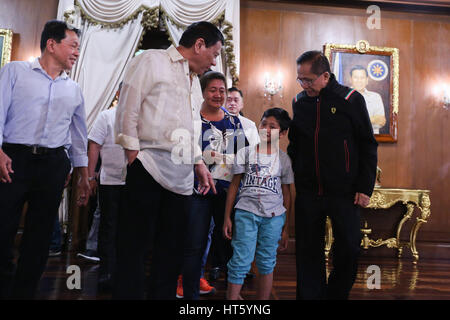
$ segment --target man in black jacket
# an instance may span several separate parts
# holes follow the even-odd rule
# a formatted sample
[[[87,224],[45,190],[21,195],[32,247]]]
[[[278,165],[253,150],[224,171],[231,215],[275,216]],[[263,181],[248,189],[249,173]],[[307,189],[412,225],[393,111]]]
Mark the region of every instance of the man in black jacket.
[[[328,59],[320,51],[309,51],[302,54],[297,60],[297,80],[304,90],[293,99],[293,119],[289,132],[289,140],[288,153],[292,160],[297,195],[295,206],[297,285],[297,299],[348,299],[349,294],[355,280],[361,240],[359,206],[364,207],[368,205],[375,181],[377,161],[377,145],[364,99],[357,91],[339,84],[330,70]],[[325,222],[328,215],[332,220],[334,241],[332,251],[333,269],[329,276],[327,285],[324,251]]]

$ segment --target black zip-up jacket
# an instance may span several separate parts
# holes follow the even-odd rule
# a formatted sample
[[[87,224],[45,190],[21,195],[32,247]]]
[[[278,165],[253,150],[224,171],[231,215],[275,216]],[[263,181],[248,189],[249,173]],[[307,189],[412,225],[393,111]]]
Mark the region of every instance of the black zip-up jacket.
[[[293,99],[293,120],[290,127],[288,153],[291,158],[297,192],[321,195],[353,196],[357,191],[371,197],[375,181],[377,162],[377,143],[374,137],[371,123],[363,96],[355,90],[339,84],[332,74],[326,87],[321,90],[318,97],[309,97],[304,90]]]

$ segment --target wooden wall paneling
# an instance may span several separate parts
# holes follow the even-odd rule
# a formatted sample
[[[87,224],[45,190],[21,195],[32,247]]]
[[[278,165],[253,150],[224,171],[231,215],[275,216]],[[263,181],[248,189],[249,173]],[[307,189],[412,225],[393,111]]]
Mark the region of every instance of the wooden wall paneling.
[[[441,209],[442,215],[446,217],[446,222],[447,230],[450,230],[450,198],[448,194],[450,190],[450,109],[446,110],[445,111],[439,108],[441,117],[441,126],[442,136],[441,141],[442,145],[440,150],[442,159],[439,170],[440,184],[438,187],[443,195],[444,202],[442,204],[438,204]],[[441,44],[438,51],[439,63],[439,71],[440,69],[439,77],[441,81],[444,80],[450,87],[450,23],[441,23],[439,33],[439,38],[438,40]]]
[[[414,90],[413,94],[417,117],[413,123],[415,135],[414,178],[414,184],[418,187],[422,186],[431,190],[432,216],[429,223],[423,226],[423,231],[434,231],[449,230],[448,215],[446,214],[450,205],[450,199],[448,195],[448,188],[450,178],[449,171],[449,165],[450,159],[448,155],[450,132],[448,118],[448,110],[444,110],[433,92],[433,87],[439,84],[444,80],[448,83],[449,61],[449,24],[444,25],[440,22],[420,22],[414,22],[414,45],[416,52],[414,59],[415,70],[414,79]]]
[[[368,30],[366,27],[366,37],[371,45],[386,47],[393,47],[398,48],[400,53],[399,58],[399,104],[398,125],[399,135],[397,143],[380,143],[378,151],[379,159],[378,164],[383,171],[382,176],[382,186],[389,187],[407,188],[412,186],[412,176],[410,173],[413,167],[413,160],[412,139],[410,139],[414,134],[411,125],[411,118],[414,118],[414,110],[411,110],[412,102],[410,89],[412,85],[412,77],[414,65],[411,63],[414,52],[411,43],[411,38],[412,26],[410,21],[406,20],[400,20],[382,17],[381,23],[383,27],[379,30]],[[385,34],[389,34],[388,38]]]
[[[14,30],[11,60],[28,60],[30,56],[40,56],[40,40],[41,32],[44,26],[45,22],[51,19],[55,19],[57,14],[58,0],[48,0],[44,1],[32,0],[2,0],[0,14],[0,28],[6,28]]]
[[[243,89],[245,105],[243,112],[246,116],[254,121],[258,124],[264,108],[264,98],[263,94],[264,76],[265,71],[273,73],[272,67],[274,63],[277,63],[279,56],[279,29],[280,13],[275,11],[242,11],[240,15],[241,23],[241,29],[243,25],[247,32],[241,34],[241,67],[240,76],[241,80],[239,86]]]

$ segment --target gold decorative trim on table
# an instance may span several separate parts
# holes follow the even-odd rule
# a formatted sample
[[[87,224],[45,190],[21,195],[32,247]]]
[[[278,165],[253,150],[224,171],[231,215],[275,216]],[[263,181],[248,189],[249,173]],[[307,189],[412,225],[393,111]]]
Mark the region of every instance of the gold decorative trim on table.
[[[416,264],[419,259],[419,254],[416,247],[416,239],[419,228],[422,224],[427,222],[431,214],[430,190],[424,190],[398,189],[380,188],[375,187],[367,208],[372,209],[388,209],[397,203],[401,203],[406,207],[406,211],[403,216],[396,229],[396,233],[395,237],[384,239],[379,239],[375,240],[368,238],[372,231],[365,221],[365,226],[361,230],[363,237],[361,241],[361,246],[365,249],[372,247],[379,247],[385,245],[389,248],[394,248],[398,250],[398,257],[401,258],[404,247],[409,247],[414,258],[413,263]],[[409,242],[401,242],[400,239],[401,230],[405,222],[412,218],[416,206],[419,210],[419,215],[410,231]],[[325,251],[327,260],[333,240],[332,233],[332,225],[331,220],[327,216],[325,242],[326,240]]]

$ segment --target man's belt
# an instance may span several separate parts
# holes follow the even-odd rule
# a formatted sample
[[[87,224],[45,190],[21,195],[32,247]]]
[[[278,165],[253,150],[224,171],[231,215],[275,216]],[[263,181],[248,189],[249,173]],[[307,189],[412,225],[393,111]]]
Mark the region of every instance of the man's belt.
[[[55,148],[49,148],[36,145],[30,145],[32,146],[20,144],[3,143],[2,148],[8,150],[13,150],[29,152],[32,154],[36,155],[40,155],[53,154],[57,153],[64,149],[64,147],[63,146]]]

